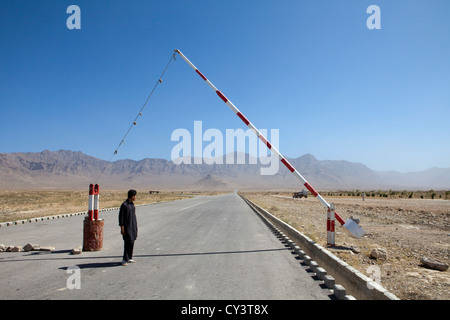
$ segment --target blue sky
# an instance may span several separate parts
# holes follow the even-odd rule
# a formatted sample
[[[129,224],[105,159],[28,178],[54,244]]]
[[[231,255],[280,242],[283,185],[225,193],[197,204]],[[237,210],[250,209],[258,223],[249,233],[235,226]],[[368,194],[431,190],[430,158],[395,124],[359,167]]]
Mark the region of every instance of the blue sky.
[[[287,157],[297,157],[310,152],[320,160],[345,160],[362,163],[375,170],[419,171],[434,167],[450,167],[450,25],[448,0],[411,0],[383,1],[379,0],[303,1],[299,0],[263,1],[208,0],[200,1],[164,1],[0,0],[0,152],[39,152],[43,150],[70,149],[108,160],[144,103],[175,49],[180,49],[240,110],[258,128],[279,130],[279,151]],[[127,158],[138,160],[148,157],[170,159],[172,148],[178,143],[170,140],[174,129],[184,128],[193,132],[194,121],[202,120],[204,129],[215,128],[222,131],[246,127],[180,57],[172,63],[139,120],[112,161]],[[66,8],[73,3],[81,8],[81,30],[68,30]],[[366,25],[368,5],[377,4],[381,10],[381,30],[369,30]]]

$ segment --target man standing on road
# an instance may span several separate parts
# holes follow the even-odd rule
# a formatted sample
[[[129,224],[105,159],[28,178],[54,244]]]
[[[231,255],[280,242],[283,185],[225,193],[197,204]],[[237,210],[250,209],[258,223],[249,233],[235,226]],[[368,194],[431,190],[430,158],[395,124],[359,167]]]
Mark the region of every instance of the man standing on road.
[[[123,202],[120,208],[119,215],[119,225],[121,229],[121,233],[123,237],[124,243],[124,252],[123,256],[122,265],[126,266],[128,262],[129,263],[133,263],[136,261],[132,259],[133,253],[134,243],[137,237],[138,230],[137,225],[134,202],[137,194],[136,190],[128,190],[128,199]]]

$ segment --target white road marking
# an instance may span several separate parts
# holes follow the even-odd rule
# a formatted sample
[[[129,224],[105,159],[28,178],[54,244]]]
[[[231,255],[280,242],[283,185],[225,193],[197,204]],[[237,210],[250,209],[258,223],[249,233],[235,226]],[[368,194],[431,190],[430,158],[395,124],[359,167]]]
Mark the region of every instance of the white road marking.
[[[178,211],[181,211],[197,206],[208,202],[212,200],[208,200],[208,201],[203,202],[192,205],[181,209]]]

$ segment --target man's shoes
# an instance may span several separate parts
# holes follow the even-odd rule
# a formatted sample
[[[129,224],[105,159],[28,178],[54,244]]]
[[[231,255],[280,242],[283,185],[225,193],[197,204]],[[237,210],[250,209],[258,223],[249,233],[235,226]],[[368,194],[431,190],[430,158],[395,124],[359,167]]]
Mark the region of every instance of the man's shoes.
[[[122,260],[122,263],[120,263],[124,266],[126,266],[128,262],[129,263],[135,263],[136,261],[132,259],[131,259],[127,261],[126,260]]]

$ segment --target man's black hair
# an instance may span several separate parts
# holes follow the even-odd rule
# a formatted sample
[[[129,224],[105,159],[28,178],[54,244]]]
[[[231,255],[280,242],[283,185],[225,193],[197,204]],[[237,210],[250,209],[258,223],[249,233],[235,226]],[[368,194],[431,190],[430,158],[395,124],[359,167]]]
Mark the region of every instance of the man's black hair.
[[[128,199],[129,199],[137,194],[137,191],[135,190],[129,190],[128,193]]]

